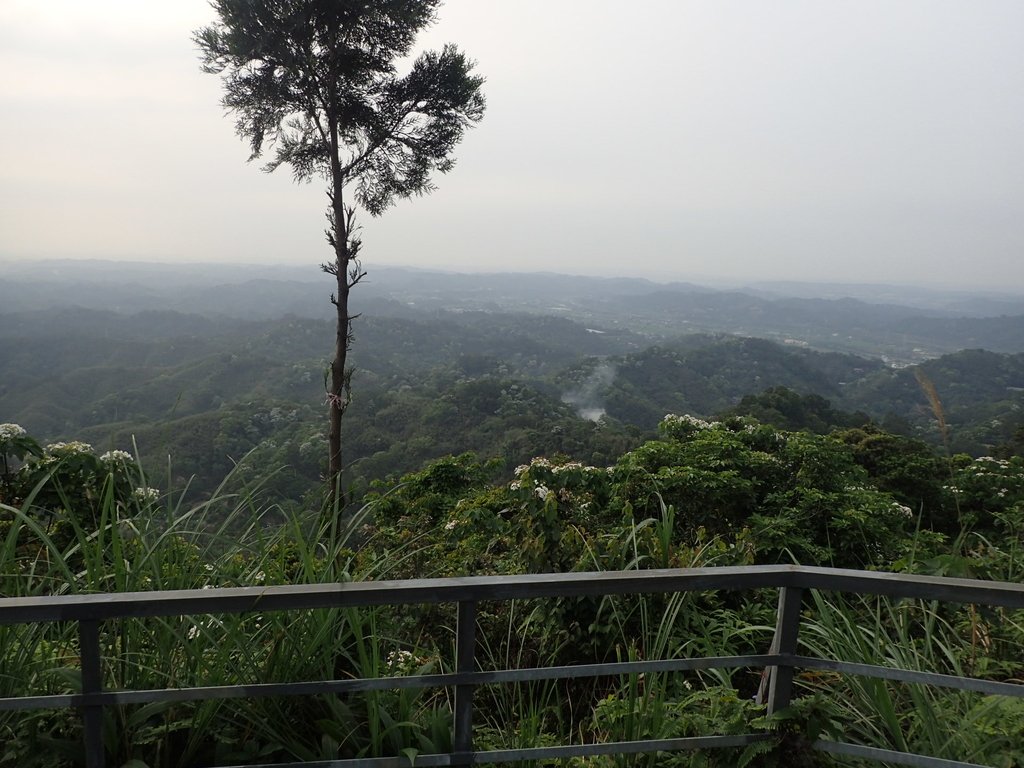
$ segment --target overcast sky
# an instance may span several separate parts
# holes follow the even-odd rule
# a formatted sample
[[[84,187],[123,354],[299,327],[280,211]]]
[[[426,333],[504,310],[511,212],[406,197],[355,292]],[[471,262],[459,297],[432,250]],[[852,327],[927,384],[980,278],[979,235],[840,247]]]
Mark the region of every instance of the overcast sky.
[[[663,278],[777,279],[958,284],[1024,290],[1024,3],[1019,0],[702,0],[448,0],[420,47],[457,42],[486,76],[487,115],[457,149],[458,164],[430,197],[400,203],[378,220],[363,219],[365,266],[381,263],[480,271],[537,270]],[[220,79],[200,72],[191,32],[214,19],[206,0],[0,0],[0,258],[95,257],[142,260],[316,264],[330,256],[322,234],[326,201],[322,184],[296,186],[286,169],[262,174],[220,107]]]

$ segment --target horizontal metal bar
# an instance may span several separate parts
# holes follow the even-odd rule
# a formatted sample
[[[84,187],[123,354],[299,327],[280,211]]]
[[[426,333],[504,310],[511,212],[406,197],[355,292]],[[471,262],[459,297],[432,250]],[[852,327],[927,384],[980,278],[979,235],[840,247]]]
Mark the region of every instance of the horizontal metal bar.
[[[368,758],[357,758],[300,762],[237,765],[227,766],[219,766],[214,768],[409,768],[413,765],[417,768],[423,767],[449,766],[453,764],[453,754],[427,754],[416,756],[414,764],[407,757],[399,756]]]
[[[265,698],[279,696],[301,696],[322,695],[372,691],[437,687],[456,684],[461,676],[451,675],[409,676],[389,678],[370,678],[349,680],[227,685],[174,689],[130,690],[101,693],[99,697],[104,705],[196,701],[203,700],[247,698]]]
[[[773,655],[750,655],[746,656],[711,657],[626,662],[428,675],[419,675],[327,681],[228,685],[187,688],[108,691],[87,696],[82,694],[0,699],[0,711],[84,706],[89,704],[116,705],[243,698],[263,698],[276,696],[317,695],[386,690],[428,688],[470,684],[476,685],[618,675],[683,671],[687,670],[766,666],[779,663],[782,657]]]
[[[556,597],[603,597],[609,595],[768,588],[796,588],[1020,608],[1024,608],[1024,584],[798,566],[779,565],[616,572],[518,575],[379,582],[364,582],[129,593],[0,598],[0,624],[58,621],[98,622],[115,618],[188,615],[475,601],[523,600]],[[789,665],[1020,697],[1024,687],[1013,684],[782,654],[756,656],[669,660],[372,679],[202,687],[193,689],[108,692],[83,695],[41,696],[0,700],[0,710],[14,710],[222,698],[255,697],[493,683],[723,667]],[[613,745],[580,745],[471,754],[474,763],[662,750],[658,742],[626,742]],[[908,765],[942,768],[972,764],[833,742],[818,742],[818,749]],[[405,766],[405,758],[369,758],[356,761],[330,761],[306,766]],[[663,742],[731,746],[725,740],[742,737],[706,737]],[[452,755],[418,756],[419,765],[451,765],[455,759]],[[702,748],[698,746],[672,746],[664,749]],[[644,744],[632,751],[629,744]]]
[[[481,600],[505,601],[549,597],[594,596],[622,594],[747,589],[777,585],[793,578],[798,567],[785,565],[605,572],[556,573],[317,584],[48,596],[0,599],[0,624],[88,619],[97,620],[126,617],[165,616],[386,605],[419,604]]]
[[[621,594],[792,587],[1024,608],[1024,584],[789,565],[769,565],[636,571],[559,573],[299,585],[7,598],[0,599],[0,624],[71,620],[102,620],[112,618],[287,610],[376,605],[523,599]]]
[[[859,663],[828,660],[811,657],[794,656],[789,660],[795,667],[832,671],[866,677],[929,685],[977,692],[994,695],[1024,697],[1024,685],[965,677]]]
[[[645,753],[719,748],[740,747],[774,738],[769,734],[739,734],[732,735],[586,744],[484,751],[465,753],[469,760],[469,764],[489,764],[527,760]],[[406,757],[384,757],[309,762],[281,763],[237,766],[234,768],[407,768],[411,764]],[[431,755],[416,755],[415,766],[446,766],[452,764],[454,755]]]
[[[514,682],[630,674],[684,671],[688,670],[751,667],[765,667],[779,662],[781,657],[776,655],[765,654],[759,655],[691,658],[581,665],[577,665],[475,673],[479,684],[509,682]]]
[[[188,688],[115,691],[106,691],[98,696],[104,705],[118,705],[160,702],[177,702],[247,698],[266,698],[278,696],[305,696],[430,687],[453,684],[448,678],[455,675],[438,675],[327,681],[225,685]]]
[[[773,738],[768,734],[743,734],[737,735],[697,737],[574,745],[501,750],[474,753],[474,764],[483,764],[507,762],[520,760],[634,754],[653,752],[694,750],[698,749],[738,747]]]
[[[914,598],[957,603],[967,603],[1014,608],[1024,608],[1024,584],[959,578],[923,576],[911,574],[804,566],[795,566],[797,570],[796,580],[798,586],[817,590],[879,595],[902,598]]]
[[[919,768],[991,768],[984,765],[915,754],[906,753],[873,747],[862,746],[839,742],[818,740],[812,746],[815,750],[842,755],[867,758],[872,760],[911,766]]]
[[[81,698],[81,694],[67,694],[63,695],[44,695],[13,698],[0,698],[0,711],[38,710],[67,708],[76,706],[76,701]]]

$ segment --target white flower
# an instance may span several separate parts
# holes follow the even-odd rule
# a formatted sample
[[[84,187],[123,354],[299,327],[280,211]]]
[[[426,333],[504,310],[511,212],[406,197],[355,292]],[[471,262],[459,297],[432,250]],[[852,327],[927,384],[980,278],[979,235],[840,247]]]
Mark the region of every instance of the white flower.
[[[391,671],[396,671],[409,666],[411,662],[415,662],[415,657],[411,652],[403,650],[397,650],[389,653],[386,659],[387,668]]]
[[[0,426],[0,442],[9,441],[26,434],[26,430],[17,424],[11,423],[2,423]]]
[[[453,531],[457,524],[457,520],[451,519],[445,524],[444,529],[447,531]]]
[[[131,453],[121,450],[111,450],[101,455],[100,460],[104,463],[110,465],[122,465],[134,463],[134,458]]]
[[[534,493],[542,500],[546,500],[551,492],[545,485],[539,485],[534,489]]]
[[[557,474],[558,473],[583,468],[583,464],[579,462],[568,462],[564,464],[554,467],[552,471]]]
[[[664,417],[663,422],[671,426],[686,426],[701,430],[708,429],[718,424],[718,422],[708,422],[688,414],[678,415],[669,413]]]
[[[192,640],[196,639],[200,634],[200,630],[198,625],[193,624],[189,628],[187,632],[187,639]]]
[[[138,487],[133,490],[132,496],[133,500],[139,504],[155,503],[160,498],[160,493],[158,489],[147,487]]]
[[[900,514],[905,517],[909,518],[913,518],[913,513],[910,507],[893,502],[892,507],[894,511]]]
[[[67,442],[56,442],[51,444],[46,447],[46,453],[52,457],[61,458],[71,457],[75,455],[92,453],[93,449],[91,445],[80,441],[69,441]]]

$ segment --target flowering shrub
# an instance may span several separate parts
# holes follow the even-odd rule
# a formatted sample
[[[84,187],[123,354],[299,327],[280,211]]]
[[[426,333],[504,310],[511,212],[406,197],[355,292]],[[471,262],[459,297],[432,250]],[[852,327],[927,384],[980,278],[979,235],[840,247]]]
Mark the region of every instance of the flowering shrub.
[[[38,448],[37,444],[28,437],[26,430],[17,424],[9,423],[2,423],[0,426],[0,451],[8,455],[8,453],[17,455],[20,447],[21,452],[29,451],[32,445]]]
[[[0,502],[11,501],[14,473],[18,464],[30,456],[42,457],[42,448],[20,425],[11,423],[1,423],[0,428],[0,472]]]
[[[539,456],[526,465],[520,465],[514,472],[515,478],[508,487],[523,503],[545,504],[551,501],[559,504],[564,515],[571,519],[582,519],[592,514],[608,500],[610,489],[610,469],[593,467],[574,461],[553,461]]]
[[[961,457],[961,467],[955,472],[951,485],[946,488],[954,498],[967,524],[980,526],[986,528],[1024,527],[1024,457],[1016,456],[1009,459],[1000,459],[984,456],[973,460]]]
[[[850,448],[831,437],[795,432],[783,432],[742,417],[710,422],[687,415],[667,415],[659,427],[664,439],[650,442],[621,457],[616,468],[612,505],[629,505],[636,520],[658,516],[658,509],[670,504],[676,515],[674,534],[680,543],[691,544],[709,535],[755,547],[757,562],[787,561],[794,558],[803,563],[853,566],[878,565],[897,557],[913,524],[908,508],[873,486],[865,470],[856,464]]]
[[[606,517],[611,488],[610,475],[607,469],[590,466],[574,461],[553,461],[540,456],[514,470],[515,478],[509,485],[510,493],[518,503],[516,525],[523,535],[523,551],[528,569],[540,571],[572,570],[577,567],[581,553],[578,546],[601,521],[609,522]]]
[[[42,446],[17,424],[0,424],[0,454],[3,458],[0,501],[15,507],[29,500],[34,514],[43,518],[51,532],[65,524],[79,525],[93,531],[99,524],[100,511],[108,497],[114,503],[113,508],[130,515],[158,501],[160,497],[159,490],[149,487],[133,455],[124,450],[112,450],[97,456],[92,446],[82,441],[61,441]]]
[[[689,436],[701,431],[720,425],[720,422],[709,422],[688,414],[678,415],[669,413],[665,416],[659,425],[659,431],[666,437],[679,439]]]

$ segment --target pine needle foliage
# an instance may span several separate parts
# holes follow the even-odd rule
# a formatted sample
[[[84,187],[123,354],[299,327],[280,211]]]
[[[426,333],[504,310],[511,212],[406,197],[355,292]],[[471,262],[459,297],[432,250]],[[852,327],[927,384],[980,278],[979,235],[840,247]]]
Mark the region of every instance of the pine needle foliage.
[[[473,64],[454,44],[419,55],[406,73],[399,73],[398,63],[410,55],[417,33],[433,21],[440,0],[274,0],[214,0],[218,21],[197,31],[193,39],[200,49],[203,71],[223,76],[223,106],[236,117],[235,132],[250,144],[250,160],[270,155],[264,169],[269,172],[287,164],[297,181],[326,180],[329,202],[326,238],[333,254],[321,267],[337,281],[331,300],[337,310],[337,332],[325,402],[329,409],[329,482],[338,497],[342,464],[341,419],[350,401],[351,371],[347,365],[354,317],[349,311],[349,292],[363,277],[355,205],[345,199],[346,188],[354,187],[353,201],[375,217],[399,200],[431,192],[433,172],[446,173],[455,165],[451,153],[469,127],[483,118],[482,76],[472,74]]]

